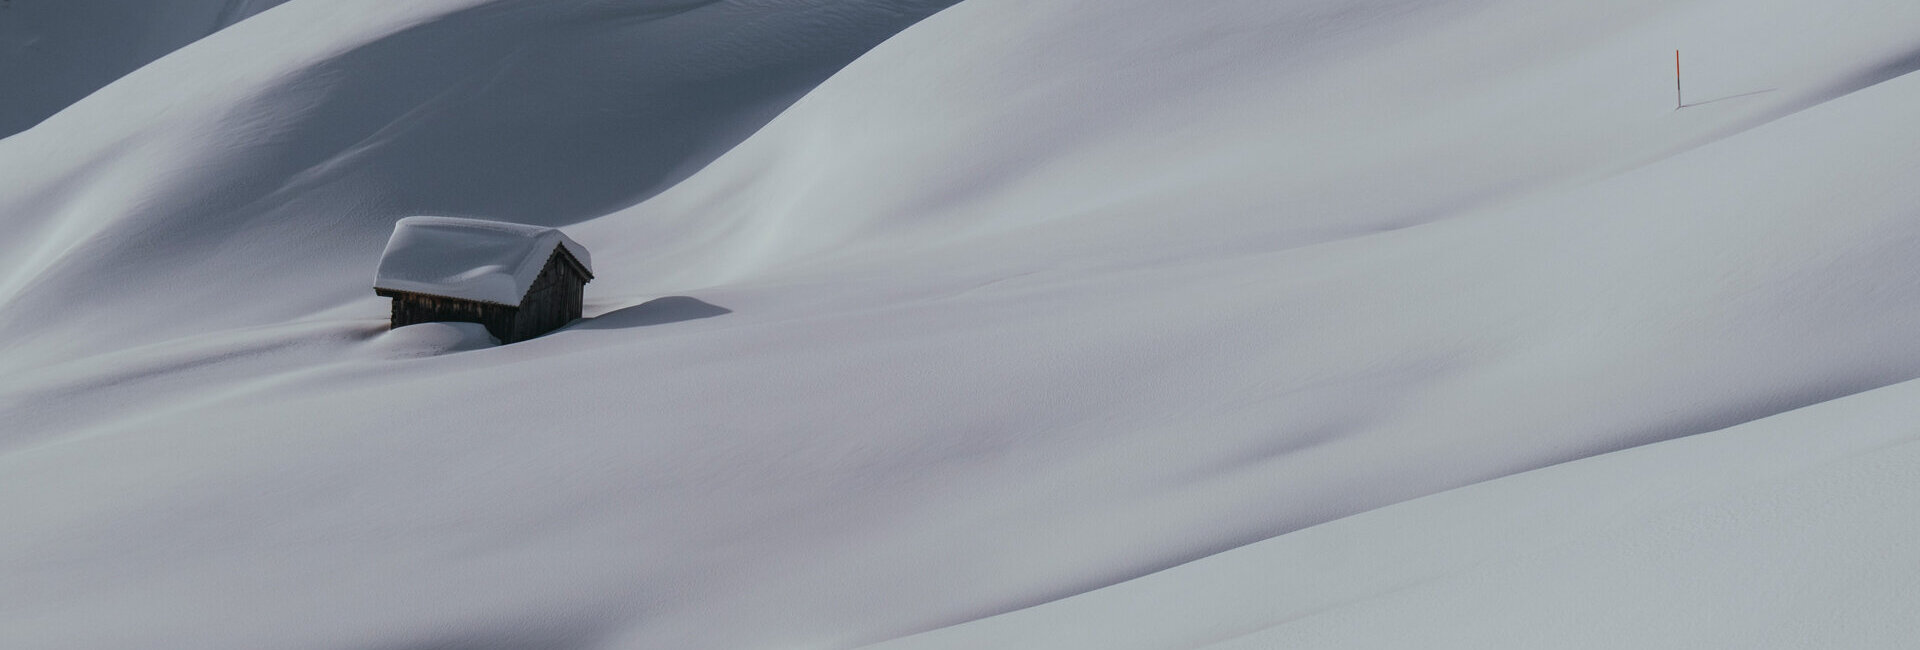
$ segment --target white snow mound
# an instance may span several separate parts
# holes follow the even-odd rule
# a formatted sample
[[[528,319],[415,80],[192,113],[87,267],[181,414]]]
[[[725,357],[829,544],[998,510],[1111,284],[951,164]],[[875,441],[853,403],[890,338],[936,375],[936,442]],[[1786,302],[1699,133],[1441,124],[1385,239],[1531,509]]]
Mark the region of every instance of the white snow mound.
[[[555,228],[456,217],[418,216],[399,219],[379,262],[374,288],[411,292],[517,306],[558,246],[563,247],[592,273],[591,258],[585,248]]]
[[[499,346],[499,341],[481,324],[462,322],[427,322],[396,328],[374,337],[366,348],[369,357],[380,359],[406,359],[428,357]]]

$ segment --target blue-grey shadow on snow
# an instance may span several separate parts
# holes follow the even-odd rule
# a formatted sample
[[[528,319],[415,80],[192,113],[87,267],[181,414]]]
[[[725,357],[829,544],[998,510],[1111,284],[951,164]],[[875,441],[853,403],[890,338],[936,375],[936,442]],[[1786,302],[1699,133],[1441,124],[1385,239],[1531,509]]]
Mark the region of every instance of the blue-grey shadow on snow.
[[[1763,90],[1753,91],[1720,97],[1713,99],[1692,103],[1684,104],[1675,109],[1702,106],[1719,102],[1759,95],[1778,91],[1777,87]]]
[[[957,0],[896,0],[886,3],[753,3],[717,0],[498,0],[453,12],[373,41],[284,79],[249,114],[287,117],[283,137],[254,157],[277,167],[246,172],[265,177],[261,187],[289,198],[336,188],[375,188],[392,214],[453,214],[556,226],[574,224],[639,202],[684,179],[745,139],[867,49]]]
[[[671,296],[654,299],[641,304],[622,308],[597,316],[583,319],[571,325],[570,329],[584,330],[634,328],[716,317],[732,313],[729,309],[686,296]]]

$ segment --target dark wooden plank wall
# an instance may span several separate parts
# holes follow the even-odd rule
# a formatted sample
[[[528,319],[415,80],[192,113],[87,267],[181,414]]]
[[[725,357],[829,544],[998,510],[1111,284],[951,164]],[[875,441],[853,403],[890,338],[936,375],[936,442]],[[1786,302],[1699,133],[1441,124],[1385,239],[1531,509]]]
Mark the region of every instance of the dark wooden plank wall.
[[[584,285],[587,280],[577,262],[557,246],[521,303],[516,324],[515,340],[525,340],[547,333],[581,317]]]
[[[416,293],[384,290],[378,293],[392,297],[391,326],[396,328],[425,322],[471,322],[481,324],[494,336],[506,343],[514,331],[517,307]]]

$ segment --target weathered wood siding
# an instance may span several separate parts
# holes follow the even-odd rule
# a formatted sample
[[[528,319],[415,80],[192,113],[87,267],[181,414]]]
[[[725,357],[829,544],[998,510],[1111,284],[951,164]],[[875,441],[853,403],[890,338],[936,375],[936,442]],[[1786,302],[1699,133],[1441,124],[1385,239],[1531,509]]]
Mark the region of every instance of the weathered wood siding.
[[[378,290],[378,294],[392,298],[391,311],[391,327],[396,328],[425,322],[469,322],[481,324],[494,336],[507,343],[514,332],[517,307],[408,292]]]
[[[582,313],[584,285],[588,279],[583,268],[561,247],[556,248],[524,297],[518,311],[513,340],[525,340],[547,333],[581,317]]]

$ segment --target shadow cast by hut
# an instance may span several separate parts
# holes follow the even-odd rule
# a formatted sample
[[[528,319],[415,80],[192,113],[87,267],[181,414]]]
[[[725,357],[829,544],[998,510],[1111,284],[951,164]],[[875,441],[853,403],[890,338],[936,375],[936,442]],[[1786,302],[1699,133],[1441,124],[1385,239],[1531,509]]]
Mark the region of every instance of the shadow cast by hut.
[[[732,310],[686,296],[669,296],[622,308],[576,322],[570,329],[585,330],[635,328],[716,317],[732,313]]]

